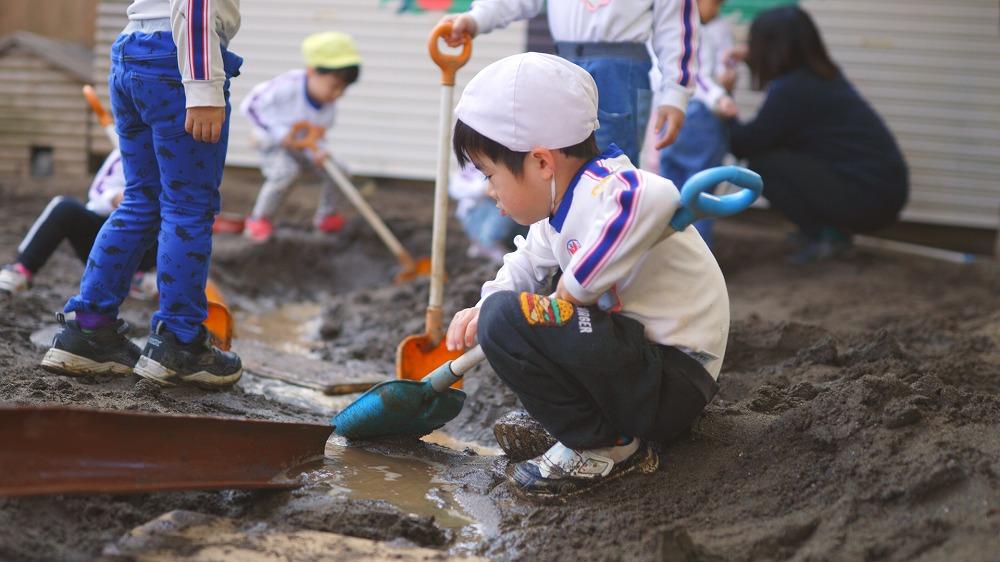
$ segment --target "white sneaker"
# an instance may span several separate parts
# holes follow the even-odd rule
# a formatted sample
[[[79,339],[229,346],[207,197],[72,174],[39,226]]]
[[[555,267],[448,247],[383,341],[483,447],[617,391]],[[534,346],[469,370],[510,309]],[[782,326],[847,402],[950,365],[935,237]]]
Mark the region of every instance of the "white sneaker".
[[[17,269],[15,265],[11,264],[3,267],[0,271],[0,292],[4,292],[12,295],[26,291],[31,285],[30,278]]]
[[[150,301],[155,300],[158,296],[158,292],[157,277],[155,272],[136,272],[132,279],[129,291],[129,296],[137,300],[146,301]]]
[[[634,439],[628,445],[588,450],[573,450],[558,442],[542,455],[534,459],[514,464],[509,470],[508,475],[518,495],[535,499],[564,499],[590,490],[599,485],[634,472],[643,473],[653,473],[659,468],[659,456],[647,444]]]

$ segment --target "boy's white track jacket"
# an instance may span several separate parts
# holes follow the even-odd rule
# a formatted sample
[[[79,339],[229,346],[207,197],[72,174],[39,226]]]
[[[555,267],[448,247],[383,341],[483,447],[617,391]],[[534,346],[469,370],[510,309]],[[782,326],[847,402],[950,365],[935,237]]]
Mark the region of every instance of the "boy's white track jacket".
[[[696,0],[547,0],[475,0],[469,12],[476,21],[478,32],[483,33],[506,26],[512,22],[533,17],[546,5],[551,34],[557,42],[583,42],[644,43],[650,41],[661,76],[659,88],[654,85],[658,105],[670,105],[684,110],[695,86],[695,73],[697,69],[697,49],[700,24]]]
[[[133,0],[127,11],[130,20],[143,20],[169,18],[174,41],[177,47],[178,65],[185,91],[187,108],[204,106],[225,107],[223,87],[226,77],[222,56],[221,47],[227,46],[240,28],[241,21],[239,0]]]
[[[713,378],[717,378],[726,349],[730,317],[728,296],[724,278],[712,253],[692,225],[659,242],[679,204],[679,192],[669,180],[635,168],[615,146],[583,167],[570,185],[553,216],[532,225],[526,238],[516,238],[517,251],[507,254],[495,279],[483,285],[480,304],[491,294],[503,290],[549,293],[547,282],[554,268],[561,269],[564,286],[575,298],[586,303],[596,302],[602,309],[621,313],[643,323],[648,340],[679,348],[701,362]]]

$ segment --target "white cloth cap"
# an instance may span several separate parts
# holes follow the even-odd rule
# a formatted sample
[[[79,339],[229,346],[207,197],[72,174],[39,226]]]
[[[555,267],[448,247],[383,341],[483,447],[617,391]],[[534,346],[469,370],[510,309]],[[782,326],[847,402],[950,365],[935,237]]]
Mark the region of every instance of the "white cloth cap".
[[[597,118],[598,94],[594,80],[584,69],[560,57],[538,53],[525,53],[507,57],[488,65],[469,81],[455,110],[457,118],[479,133],[513,151],[527,152],[536,147],[557,149],[575,145],[587,139],[600,125]]]

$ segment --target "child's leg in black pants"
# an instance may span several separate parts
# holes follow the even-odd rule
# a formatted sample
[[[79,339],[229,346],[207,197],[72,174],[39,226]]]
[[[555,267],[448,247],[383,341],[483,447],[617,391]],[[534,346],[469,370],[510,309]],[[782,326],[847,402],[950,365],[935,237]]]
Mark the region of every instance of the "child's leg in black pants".
[[[86,262],[98,233],[107,218],[88,210],[83,204],[70,197],[56,196],[48,205],[33,225],[19,246],[17,261],[33,273],[37,273],[45,264],[64,239],[69,241],[75,253],[82,262]],[[143,257],[139,270],[148,271],[155,268],[155,247]]]
[[[717,384],[697,361],[677,349],[646,341],[643,324],[620,314],[608,314],[594,307],[576,307],[567,302],[533,294],[505,291],[491,296],[482,304],[477,337],[491,365],[505,383],[518,395],[526,410],[563,444],[577,450],[613,446],[620,437],[636,437],[650,441],[668,441],[687,430],[717,390]]]

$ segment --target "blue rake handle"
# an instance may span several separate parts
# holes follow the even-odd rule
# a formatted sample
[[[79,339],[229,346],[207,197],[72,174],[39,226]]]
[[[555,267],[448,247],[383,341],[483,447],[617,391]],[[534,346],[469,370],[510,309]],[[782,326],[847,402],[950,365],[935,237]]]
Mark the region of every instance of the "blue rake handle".
[[[748,208],[761,194],[763,186],[762,180],[758,174],[745,168],[734,166],[725,166],[705,170],[692,176],[681,189],[680,208],[676,211],[664,233],[663,238],[682,230],[699,218],[706,217],[721,217],[736,214]],[[421,379],[428,383],[439,393],[448,389],[452,384],[461,379],[464,373],[485,359],[485,354],[478,344],[456,360],[445,363]],[[725,180],[741,188],[738,192],[721,196],[717,196],[706,192]]]
[[[680,200],[680,207],[669,222],[669,227],[675,231],[682,230],[701,217],[717,218],[736,214],[748,208],[761,194],[763,187],[762,179],[758,174],[746,168],[735,166],[724,166],[707,169],[697,173],[687,180],[681,189]],[[708,192],[721,182],[729,182],[741,188],[738,192],[721,196],[716,196]]]

